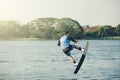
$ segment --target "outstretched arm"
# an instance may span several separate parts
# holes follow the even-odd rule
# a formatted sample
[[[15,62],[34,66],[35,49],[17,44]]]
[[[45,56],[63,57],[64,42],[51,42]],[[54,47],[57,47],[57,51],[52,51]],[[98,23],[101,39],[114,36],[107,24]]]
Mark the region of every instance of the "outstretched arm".
[[[67,38],[75,43],[79,42],[78,41],[71,37],[69,37]]]

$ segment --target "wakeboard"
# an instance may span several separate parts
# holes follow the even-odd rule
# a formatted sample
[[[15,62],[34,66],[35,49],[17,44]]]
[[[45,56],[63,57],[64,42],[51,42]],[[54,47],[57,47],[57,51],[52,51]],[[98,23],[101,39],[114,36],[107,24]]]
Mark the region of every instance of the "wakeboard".
[[[82,55],[76,68],[74,71],[74,74],[78,74],[77,73],[81,67],[83,63],[86,56],[89,44],[88,40],[85,45],[84,52],[83,50]]]

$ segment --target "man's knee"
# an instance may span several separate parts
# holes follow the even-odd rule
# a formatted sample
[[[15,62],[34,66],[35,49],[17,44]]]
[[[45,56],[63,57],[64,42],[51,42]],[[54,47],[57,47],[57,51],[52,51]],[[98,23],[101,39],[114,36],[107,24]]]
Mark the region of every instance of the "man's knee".
[[[81,47],[75,46],[76,49],[81,50]]]

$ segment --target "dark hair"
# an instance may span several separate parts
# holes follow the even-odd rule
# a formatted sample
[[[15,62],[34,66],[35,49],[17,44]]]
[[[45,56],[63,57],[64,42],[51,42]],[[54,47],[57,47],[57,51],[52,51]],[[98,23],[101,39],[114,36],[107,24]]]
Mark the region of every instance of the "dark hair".
[[[65,31],[64,33],[65,35],[70,33],[68,32],[70,31]]]

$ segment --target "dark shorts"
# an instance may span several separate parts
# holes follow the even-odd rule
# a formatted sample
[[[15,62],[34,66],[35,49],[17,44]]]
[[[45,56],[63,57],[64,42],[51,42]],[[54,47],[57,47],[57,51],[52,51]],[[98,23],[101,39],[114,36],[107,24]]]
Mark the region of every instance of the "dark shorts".
[[[70,51],[74,48],[74,45],[70,45],[64,49],[63,48],[63,52],[68,56],[72,56],[71,55]]]

